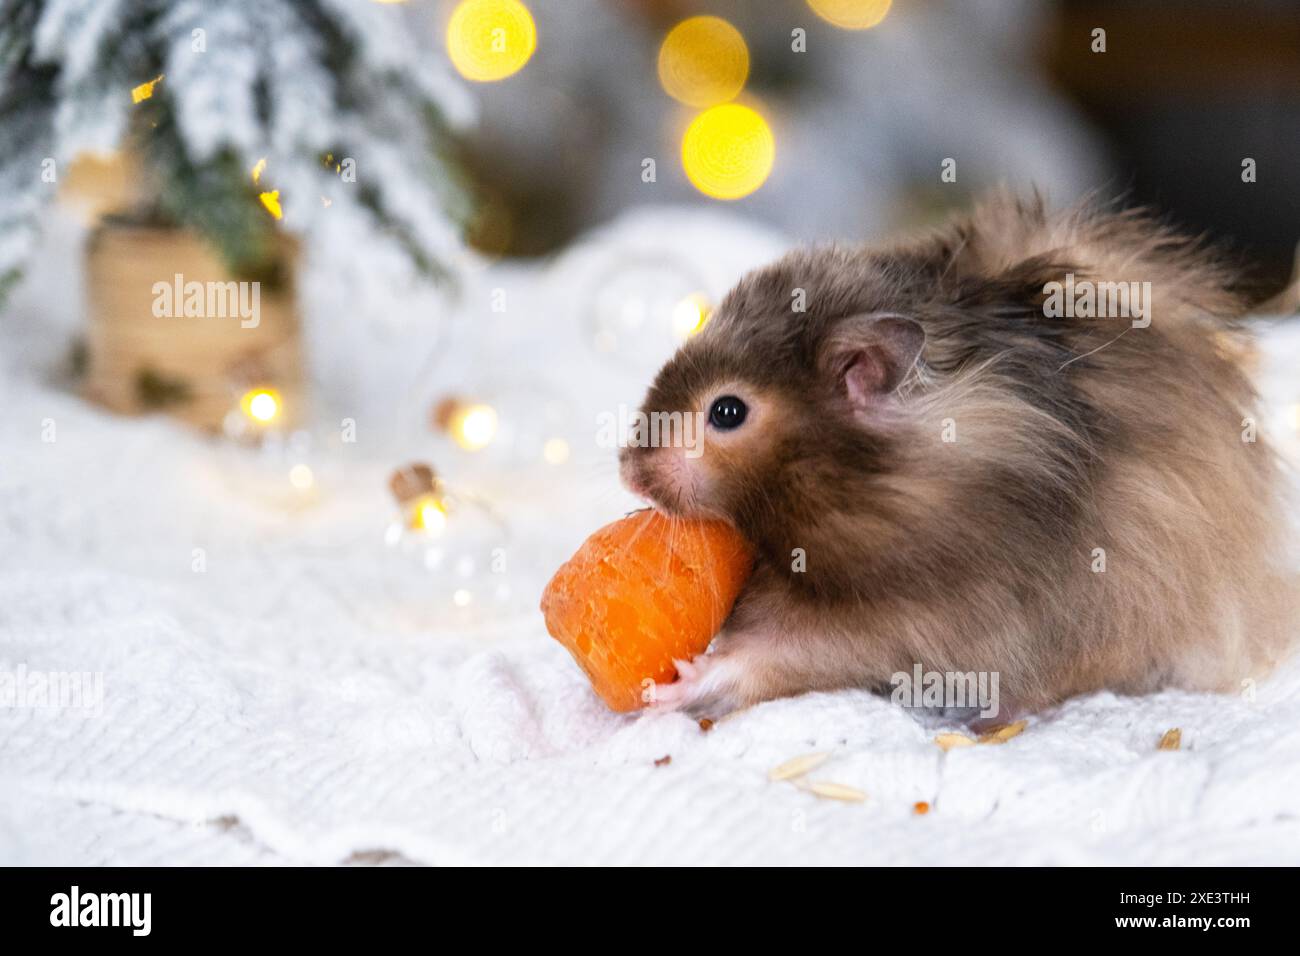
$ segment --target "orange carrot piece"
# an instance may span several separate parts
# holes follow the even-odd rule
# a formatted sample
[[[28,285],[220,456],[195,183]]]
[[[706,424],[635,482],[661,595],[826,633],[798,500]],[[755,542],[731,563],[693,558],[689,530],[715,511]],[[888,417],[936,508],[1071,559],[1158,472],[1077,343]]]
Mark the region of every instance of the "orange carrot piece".
[[[543,594],[541,607],[549,633],[568,649],[589,678],[596,693],[614,710],[628,713],[644,705],[645,681],[665,684],[675,678],[674,659],[689,659],[703,652],[726,619],[752,567],[753,550],[737,531],[721,521],[673,519],[648,509],[612,523],[595,532],[557,572]]]

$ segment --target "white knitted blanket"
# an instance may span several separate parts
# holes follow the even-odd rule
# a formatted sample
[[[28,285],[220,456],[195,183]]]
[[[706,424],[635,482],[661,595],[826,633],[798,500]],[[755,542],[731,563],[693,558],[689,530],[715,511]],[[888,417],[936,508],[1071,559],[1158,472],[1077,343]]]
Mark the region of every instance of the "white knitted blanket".
[[[0,862],[57,863],[907,863],[1300,863],[1300,665],[1293,663],[1249,694],[1228,697],[1170,691],[1139,699],[1096,694],[1034,718],[1023,734],[1005,744],[940,751],[932,737],[953,722],[909,712],[862,691],[815,695],[757,706],[703,730],[680,714],[611,715],[528,606],[552,569],[594,527],[622,512],[612,472],[574,467],[560,480],[499,481],[491,490],[513,526],[524,610],[409,627],[382,537],[390,513],[383,484],[394,461],[380,454],[344,461],[317,507],[293,512],[251,499],[232,478],[240,463],[228,451],[163,421],[115,419],[45,384],[16,357],[0,378],[0,675],[91,673],[89,707],[0,706]],[[602,386],[598,363],[577,337],[540,321],[531,357],[595,406],[638,400],[643,383],[624,376]],[[812,751],[831,755],[811,776],[866,792],[861,803],[829,800],[767,777],[775,764]],[[1300,401],[1284,360],[1300,350],[1275,335],[1271,408]],[[481,287],[555,288],[573,261],[540,273],[489,273]],[[1182,750],[1159,753],[1156,741],[1173,727],[1182,728]],[[560,322],[562,301],[532,301],[546,321]],[[701,258],[717,253],[716,231],[698,239]],[[710,279],[711,290],[722,289],[747,260]],[[41,441],[52,420],[58,440]],[[750,259],[771,250],[755,242]]]

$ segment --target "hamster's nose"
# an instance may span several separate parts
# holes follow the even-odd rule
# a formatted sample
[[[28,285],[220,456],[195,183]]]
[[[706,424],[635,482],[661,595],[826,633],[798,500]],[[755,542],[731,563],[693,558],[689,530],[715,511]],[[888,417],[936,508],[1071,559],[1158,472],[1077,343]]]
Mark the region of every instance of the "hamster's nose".
[[[644,498],[649,497],[649,491],[645,476],[642,471],[634,462],[631,455],[625,455],[620,457],[620,477],[623,484],[631,493]]]

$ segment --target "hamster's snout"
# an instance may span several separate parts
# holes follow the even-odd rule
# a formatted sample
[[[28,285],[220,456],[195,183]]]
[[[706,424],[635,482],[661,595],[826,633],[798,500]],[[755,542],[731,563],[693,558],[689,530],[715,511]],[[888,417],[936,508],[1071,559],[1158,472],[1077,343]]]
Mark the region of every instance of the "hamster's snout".
[[[684,516],[698,510],[699,494],[690,463],[680,449],[657,447],[628,447],[620,451],[620,478],[627,489],[666,513]]]
[[[619,466],[620,480],[627,490],[641,498],[650,498],[650,488],[642,469],[637,463],[630,448],[623,448],[619,454]]]

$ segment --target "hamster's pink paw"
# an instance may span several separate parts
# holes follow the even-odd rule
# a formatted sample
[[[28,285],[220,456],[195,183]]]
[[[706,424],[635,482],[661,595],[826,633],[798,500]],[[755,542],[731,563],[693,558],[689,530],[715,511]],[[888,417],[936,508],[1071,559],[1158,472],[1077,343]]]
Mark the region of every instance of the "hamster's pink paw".
[[[728,700],[735,681],[734,667],[729,661],[714,654],[703,654],[690,661],[674,660],[678,675],[677,680],[669,684],[656,685],[651,708],[668,711],[680,710],[688,713],[725,712],[731,709]]]

